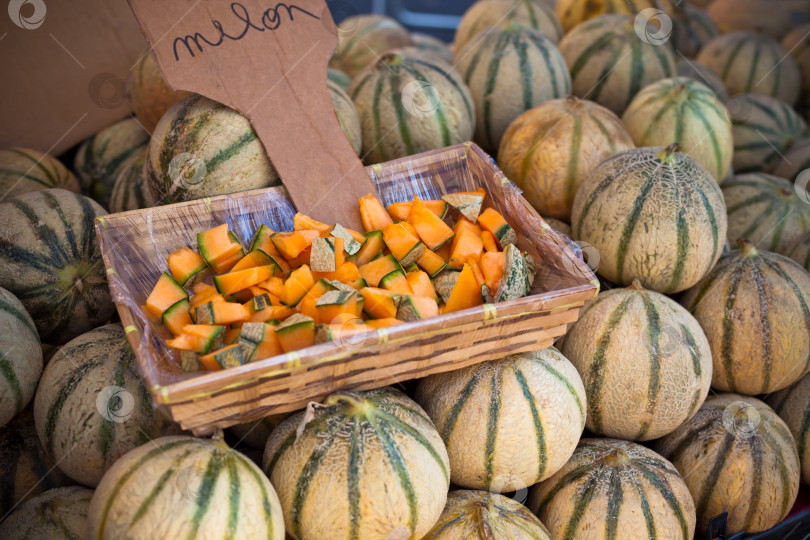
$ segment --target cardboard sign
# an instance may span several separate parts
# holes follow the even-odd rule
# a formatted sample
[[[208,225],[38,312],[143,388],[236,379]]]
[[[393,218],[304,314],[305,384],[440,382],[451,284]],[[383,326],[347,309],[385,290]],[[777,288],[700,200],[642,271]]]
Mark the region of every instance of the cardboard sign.
[[[337,44],[337,30],[324,0],[238,0],[129,0],[166,80],[173,88],[195,92],[234,108],[249,118],[298,210],[326,223],[341,223],[354,228],[360,228],[358,198],[375,190],[341,127],[326,88],[327,60]]]

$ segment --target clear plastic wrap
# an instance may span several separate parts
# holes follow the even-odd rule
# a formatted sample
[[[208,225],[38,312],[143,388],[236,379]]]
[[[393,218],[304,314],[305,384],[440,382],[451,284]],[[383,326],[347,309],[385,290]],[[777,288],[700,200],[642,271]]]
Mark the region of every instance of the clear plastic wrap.
[[[467,143],[366,168],[383,204],[412,200],[415,195],[425,200],[441,198],[441,194],[485,188],[488,195],[486,204],[501,212],[518,234],[519,248],[531,254],[536,262],[536,277],[529,297],[466,310],[368,333],[373,335],[352,343],[328,343],[218,372],[183,372],[165,340],[170,334],[159,322],[150,320],[142,306],[160,274],[167,270],[167,255],[183,246],[196,247],[196,233],[226,222],[242,241],[247,241],[262,223],[275,230],[292,230],[295,209],[283,186],[100,217],[96,226],[113,297],[144,376],[158,405],[167,407],[172,417],[188,428],[200,430],[242,422],[295,408],[345,386],[369,388],[449,369],[467,363],[495,358],[499,354],[531,348],[532,332],[536,334],[537,347],[546,346],[574,320],[582,303],[596,295],[598,283],[589,268],[579,259],[569,239],[550,228],[520,195],[520,190],[504,177],[491,158],[472,143]],[[483,343],[487,353],[476,356],[465,350],[467,342],[472,348]],[[465,336],[461,347],[452,340],[462,329]],[[425,352],[437,349],[436,362]],[[453,350],[449,352],[442,348],[445,338]],[[551,313],[548,327],[541,321]]]

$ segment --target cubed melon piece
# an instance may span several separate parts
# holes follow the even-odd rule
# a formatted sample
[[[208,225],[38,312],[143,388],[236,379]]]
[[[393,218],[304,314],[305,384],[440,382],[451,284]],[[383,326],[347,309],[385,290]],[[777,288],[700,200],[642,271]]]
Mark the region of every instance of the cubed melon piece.
[[[418,267],[422,268],[431,278],[439,274],[446,266],[446,261],[434,251],[426,249],[422,253],[417,259],[416,263]]]
[[[370,194],[360,198],[359,203],[361,219],[366,232],[377,230],[381,230],[393,221],[379,200],[374,195]]]
[[[275,246],[272,241],[272,236],[276,232],[265,225],[261,225],[254,235],[250,247],[250,251],[261,251],[271,256],[285,273],[290,271],[289,265]]]
[[[272,305],[253,313],[248,317],[248,322],[261,322],[280,321],[285,319],[294,313],[293,309],[287,306],[279,305]]]
[[[205,369],[211,371],[215,371],[232,367],[236,367],[244,364],[247,359],[246,348],[240,343],[233,343],[208,354],[200,356],[197,359],[200,365]]]
[[[524,256],[513,244],[508,244],[504,250],[504,262],[503,273],[498,287],[494,295],[494,301],[498,302],[510,300],[526,296],[529,292],[531,285],[529,273]]]
[[[445,270],[433,279],[434,287],[437,293],[443,302],[447,302],[458,278],[461,271],[449,270]]]
[[[405,201],[401,202],[393,203],[386,208],[389,214],[394,221],[407,221],[410,212],[412,201]],[[426,200],[421,203],[439,217],[443,219],[446,215],[448,208],[448,203],[443,200]]]
[[[182,328],[181,334],[177,337],[166,341],[167,345],[173,348],[192,351],[201,354],[207,353],[211,350],[217,348],[222,344],[226,328],[224,325],[188,325]]]
[[[241,333],[241,327],[233,327],[227,329],[225,333],[223,341],[224,345],[230,345],[236,342],[239,337]]]
[[[182,299],[171,306],[162,314],[162,323],[176,336],[181,334],[184,326],[193,324],[189,311],[189,301],[186,299]]]
[[[375,287],[379,286],[380,280],[387,275],[396,270],[402,270],[396,258],[392,255],[387,255],[359,267],[359,271],[360,275],[370,286]]]
[[[164,272],[158,280],[155,286],[146,300],[145,307],[148,313],[159,319],[167,309],[183,299],[187,299],[188,295],[184,288],[168,273]]]
[[[487,208],[478,216],[478,222],[483,229],[492,233],[502,250],[505,250],[505,246],[509,244],[517,244],[517,235],[501,214],[491,208]]]
[[[249,319],[250,315],[247,310],[241,303],[219,302],[210,301],[195,308],[195,320],[198,324],[209,325],[221,325],[245,321]]]
[[[417,234],[421,240],[428,248],[432,250],[437,248],[451,239],[454,235],[453,231],[442,219],[425,207],[425,205],[417,198],[411,205],[408,221],[415,229]]]
[[[344,228],[344,227],[337,223],[330,231],[331,236],[335,238],[342,238],[345,253],[350,256],[358,253],[366,241],[366,237],[359,232]]]
[[[218,291],[223,295],[229,295],[265,281],[272,277],[276,268],[274,264],[270,265],[250,268],[213,277],[214,284]]]
[[[244,250],[238,239],[233,232],[229,231],[226,223],[208,230],[198,233],[197,238],[199,252],[211,268],[217,273],[221,273],[229,270],[244,254]]]
[[[420,241],[418,237],[401,222],[388,224],[382,229],[383,239],[387,247],[398,261],[402,267],[415,263],[418,258],[425,250],[425,244]]]
[[[321,238],[320,237],[313,240],[310,258],[310,267],[313,272],[325,272],[323,273],[335,272],[345,261],[344,238],[325,237]]]
[[[307,230],[303,231],[283,232],[277,232],[272,235],[271,239],[274,245],[284,258],[290,263],[292,267],[295,267],[295,259],[304,253],[311,246],[314,239],[319,237],[318,231]]]
[[[169,255],[167,261],[170,272],[172,276],[181,286],[186,284],[191,278],[208,268],[207,264],[201,255],[188,247],[183,247]]]
[[[293,306],[297,304],[312,287],[315,283],[312,273],[308,265],[304,265],[292,271],[290,275],[284,283],[282,292],[279,297],[282,303],[288,306]]]
[[[454,233],[457,235],[463,231],[468,231],[473,232],[479,236],[482,232],[482,228],[475,222],[469,220],[462,216],[459,216],[453,228]]]
[[[310,217],[300,213],[296,213],[293,219],[293,227],[294,231],[314,230],[318,232],[321,237],[328,236],[332,227],[325,223],[320,222]]]
[[[321,324],[316,325],[315,343],[319,344],[333,341],[346,340],[347,343],[355,343],[348,339],[354,335],[370,331],[371,329],[363,323],[360,319],[356,319],[357,323]],[[358,342],[357,345],[362,344]]]
[[[468,264],[464,264],[462,271],[459,274],[444,308],[443,313],[448,313],[474,307],[482,304],[481,289],[476,280],[472,270]]]
[[[401,294],[413,294],[405,274],[402,270],[396,270],[383,277],[380,281],[379,286],[384,289]]]
[[[247,362],[250,362],[278,355],[284,352],[278,339],[275,332],[275,328],[265,323],[259,322],[250,322],[244,324],[238,341],[244,346],[248,352]]]
[[[300,314],[293,314],[276,327],[275,331],[282,349],[285,353],[305,348],[314,345],[315,341],[315,324],[313,318]]]
[[[230,270],[231,273],[252,268],[267,266],[277,266],[274,270],[274,275],[282,275],[283,271],[274,257],[260,250],[255,250],[248,253],[237,262]]]
[[[475,222],[479,214],[487,192],[482,188],[480,188],[473,192],[460,192],[443,195],[442,199],[457,210],[461,214],[470,221]]]
[[[397,319],[407,322],[424,319],[439,315],[438,306],[434,298],[409,295],[403,295],[400,300],[396,316]]]
[[[484,278],[486,284],[491,294],[498,290],[504,269],[505,259],[504,252],[496,251],[491,251],[483,254],[480,260],[480,265]]]
[[[337,290],[337,287],[328,280],[321,278],[314,284],[297,305],[296,307],[299,312],[312,318],[316,324],[320,322],[318,312],[316,308],[317,300],[328,291]]]
[[[472,262],[477,262],[483,252],[483,242],[479,232],[468,229],[461,229],[454,237],[451,243],[451,251],[450,262],[457,264],[462,264]]]
[[[358,296],[356,291],[333,290],[326,292],[318,298],[315,305],[318,315],[318,319],[323,323],[330,324],[341,314],[349,314],[358,317],[362,314],[357,302]]]
[[[414,295],[432,298],[435,302],[438,298],[436,292],[428,274],[420,270],[409,272],[405,275],[409,285]]]
[[[275,276],[263,282],[258,284],[258,287],[266,291],[273,296],[277,298],[280,298],[283,292],[284,281],[279,277]]]
[[[383,235],[381,230],[375,230],[365,233],[364,236],[366,240],[356,255],[356,264],[360,266],[364,265],[374,259],[377,255],[381,254],[385,246]]]
[[[388,290],[370,287],[366,287],[359,290],[359,294],[364,298],[364,302],[363,311],[368,317],[376,319],[387,318],[395,318],[400,295]]]

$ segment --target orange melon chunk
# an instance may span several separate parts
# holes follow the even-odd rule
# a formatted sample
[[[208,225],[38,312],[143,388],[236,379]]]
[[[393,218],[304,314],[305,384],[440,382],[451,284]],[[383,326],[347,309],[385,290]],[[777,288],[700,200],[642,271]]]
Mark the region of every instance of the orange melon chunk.
[[[185,285],[188,280],[200,272],[206,269],[208,265],[200,254],[187,247],[183,247],[169,255],[167,261],[170,273],[175,280],[181,285]]]
[[[359,294],[364,298],[363,312],[371,318],[377,319],[395,318],[397,309],[398,302],[396,293],[382,289],[370,287],[366,287],[359,290]]]
[[[415,232],[405,225],[406,222],[388,224],[382,229],[384,242],[394,256],[402,266],[407,266],[415,262],[419,256],[425,249],[425,245],[420,241]]]
[[[276,329],[276,334],[282,349],[285,353],[305,348],[314,345],[315,341],[315,325],[313,319],[301,314],[294,314],[282,322]]]
[[[178,337],[166,341],[167,345],[176,349],[193,351],[199,354],[203,354],[214,348],[218,347],[222,341],[225,331],[225,326],[219,325],[186,325]]]
[[[471,268],[468,264],[464,264],[462,269],[446,303],[443,313],[449,313],[477,306],[482,304],[481,291]]]
[[[231,273],[246,269],[278,264],[274,258],[261,250],[256,250],[248,253],[237,262],[230,270]],[[277,268],[273,271],[280,274],[283,271],[279,268]]]
[[[274,245],[284,258],[294,266],[293,260],[300,255],[311,246],[313,239],[319,237],[318,231],[310,230],[305,231],[283,232],[278,232],[272,235],[271,239]]]
[[[293,219],[294,231],[316,230],[321,237],[329,236],[332,226],[318,221],[310,217],[300,213],[296,213]]]
[[[503,273],[505,264],[505,253],[496,251],[494,252],[488,252],[483,254],[480,260],[480,265],[484,278],[486,284],[492,295],[498,290]]]
[[[210,301],[195,308],[195,321],[199,324],[207,325],[209,324],[220,325],[249,320],[250,314],[245,306],[240,303],[222,302],[216,302]]]
[[[377,259],[359,267],[360,276],[365,279],[369,286],[378,287],[381,279],[395,270],[401,270],[401,267],[393,255],[388,255]]]
[[[493,252],[498,251],[498,246],[496,240],[494,236],[490,231],[484,230],[481,234],[483,249],[487,252]]]
[[[367,264],[385,248],[385,244],[383,238],[382,231],[377,230],[366,233],[364,236],[365,242],[356,255],[356,265],[361,266]]]
[[[283,292],[284,281],[279,277],[275,276],[263,282],[258,284],[258,287],[266,291],[273,296],[280,299]]]
[[[224,224],[202,232],[197,234],[198,247],[200,254],[216,273],[221,273],[228,270],[243,256],[244,252],[243,248],[234,234],[228,230],[228,225]]]
[[[339,316],[345,314],[351,315],[355,318],[359,318],[361,314],[361,309],[357,301],[359,295],[355,292],[349,292],[341,290],[335,290],[324,293],[317,301],[315,306],[318,313],[318,318],[322,323],[331,324]]]
[[[293,309],[287,306],[277,305],[279,306],[269,306],[253,313],[248,318],[247,322],[267,322],[275,320],[280,321],[285,319],[294,313]]]
[[[437,248],[452,238],[454,234],[452,229],[440,218],[435,214],[426,208],[424,204],[417,198],[411,205],[408,222],[413,225],[419,237],[425,244],[428,248],[432,250]]]
[[[380,201],[374,195],[370,194],[359,198],[359,204],[362,222],[366,232],[377,230],[381,230],[387,225],[393,222],[390,216],[385,209]]]
[[[313,286],[315,283],[313,276],[308,265],[304,265],[294,270],[293,270],[288,278],[284,283],[282,292],[279,296],[281,303],[289,306],[295,306]]]
[[[435,252],[427,249],[422,252],[416,261],[416,264],[425,271],[426,271],[430,278],[439,274],[446,266],[446,261]]]
[[[189,302],[187,299],[183,299],[167,309],[163,314],[162,319],[163,324],[176,336],[181,334],[184,326],[193,324],[189,311]]]
[[[437,302],[432,298],[410,295],[404,295],[401,299],[398,308],[396,317],[405,322],[424,319],[437,316],[439,314]]]
[[[394,221],[406,221],[410,213],[412,201],[405,201],[401,202],[393,203],[386,208],[389,214]],[[426,200],[421,202],[427,209],[434,213],[437,217],[442,218],[447,214],[448,203],[442,200]]]
[[[193,311],[193,308],[210,298],[217,296],[219,294],[215,287],[211,285],[200,283],[196,284],[192,290],[194,294],[189,301],[190,307]]]
[[[174,279],[169,273],[164,272],[160,277],[146,301],[145,307],[148,313],[155,317],[160,318],[165,311],[180,300],[188,298],[187,292]]]
[[[427,297],[432,298],[435,302],[438,298],[434,287],[427,273],[423,271],[408,272],[406,276],[408,283],[415,296]]]
[[[517,244],[517,238],[514,231],[501,214],[491,208],[487,208],[478,216],[478,222],[483,229],[492,233],[502,250],[507,244]]]
[[[229,295],[265,281],[269,279],[273,276],[275,265],[264,266],[251,268],[217,276],[213,278],[215,286],[222,295]]]
[[[462,264],[466,262],[477,262],[481,256],[483,251],[483,242],[480,234],[472,230],[465,228],[456,233],[451,244],[451,251],[450,262],[458,264]]]
[[[453,228],[454,233],[457,235],[464,231],[468,231],[472,232],[477,235],[480,235],[482,232],[482,228],[477,224],[469,220],[462,216],[459,216]]]

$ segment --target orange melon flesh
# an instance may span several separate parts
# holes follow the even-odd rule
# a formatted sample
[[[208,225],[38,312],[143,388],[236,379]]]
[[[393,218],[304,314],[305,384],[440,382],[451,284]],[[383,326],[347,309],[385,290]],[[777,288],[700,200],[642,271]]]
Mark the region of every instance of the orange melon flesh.
[[[206,304],[210,302],[226,302],[225,298],[221,294],[216,294],[216,295],[206,298],[194,304],[190,304],[189,309],[192,319],[196,320],[196,307]]]
[[[265,281],[269,279],[273,276],[275,265],[264,266],[251,268],[217,276],[213,278],[218,291],[223,295],[229,295]]]
[[[251,314],[246,322],[268,322],[273,320],[282,321],[294,313],[293,309],[287,306],[277,305],[279,306],[270,306]]]
[[[488,231],[493,235],[502,250],[507,244],[517,240],[514,237],[514,232],[501,214],[491,208],[487,208],[478,216],[478,221],[482,228]]]
[[[314,322],[309,318],[302,315],[294,315],[276,329],[276,334],[279,340],[282,350],[286,353],[302,349],[311,346],[315,344],[315,333]]]
[[[354,240],[361,244],[365,244],[366,238],[361,232],[348,228],[343,228],[351,235]]]
[[[319,342],[334,341],[348,337],[359,333],[368,332],[372,330],[358,319],[355,320],[360,322],[337,323],[324,325],[319,329],[319,336],[328,336],[328,338],[318,337]]]
[[[313,276],[308,265],[304,265],[293,271],[284,283],[282,292],[279,296],[281,302],[288,306],[295,306],[315,284]]]
[[[485,282],[490,291],[493,295],[498,289],[504,269],[505,263],[505,254],[502,252],[488,252],[483,254],[480,260],[480,267],[483,274]]]
[[[425,271],[431,277],[436,276],[446,265],[446,261],[435,252],[427,249],[417,258],[416,264]]]
[[[244,289],[225,296],[225,300],[228,302],[238,302],[243,304],[252,299],[253,295],[248,289]]]
[[[427,273],[423,271],[413,271],[406,274],[407,281],[414,295],[424,297],[432,298],[435,302],[438,298],[434,287]]]
[[[201,283],[197,283],[193,289],[194,295],[190,298],[189,303],[192,309],[201,303],[204,303],[209,298],[211,298],[219,294],[215,287],[211,285]]]
[[[468,228],[464,228],[457,232],[451,244],[451,252],[450,261],[456,263],[464,264],[465,262],[478,261],[482,254],[483,250],[483,242],[480,234]]]
[[[189,311],[189,304],[188,300],[184,299],[179,301],[164,312],[162,319],[163,324],[176,336],[180,335],[184,326],[193,324]]]
[[[477,283],[479,288],[486,283],[485,278],[478,262],[471,259],[468,263],[472,271]]]
[[[169,270],[172,276],[180,285],[184,285],[192,276],[207,268],[207,264],[201,255],[188,247],[184,247],[170,254],[167,259]]]
[[[327,283],[325,279],[319,279],[296,306],[299,313],[311,317],[317,325],[320,321],[318,311],[315,306],[319,298],[329,290],[334,290],[334,288]]]
[[[419,238],[407,227],[402,223],[392,223],[382,228],[384,242],[394,256],[399,261],[403,261],[419,246],[420,242]],[[412,254],[410,258],[414,258]],[[408,264],[407,262],[402,264]]]
[[[408,219],[408,222],[413,225],[419,237],[430,250],[437,248],[452,238],[454,234],[452,229],[440,218],[435,214],[426,208],[422,202],[417,198],[412,204]]]
[[[195,307],[195,320],[201,324],[212,324],[219,325],[245,321],[249,319],[250,314],[246,308],[241,303],[221,302],[209,302]]]
[[[356,255],[356,265],[361,266],[366,264],[386,247],[382,235],[382,231],[373,231],[365,236],[366,241]]]
[[[271,256],[264,252],[259,250],[255,250],[248,253],[237,262],[230,270],[231,273],[252,268],[270,265],[276,265],[276,261]],[[274,271],[280,272],[280,269]]]
[[[279,340],[275,332],[272,328],[267,328],[263,339],[250,355],[250,362],[264,359],[283,354],[283,349]]]
[[[357,266],[351,262],[346,262],[340,266],[336,272],[329,275],[326,279],[332,279],[350,285],[358,281],[362,277]]]
[[[294,266],[292,260],[302,254],[306,249],[310,247],[314,238],[319,236],[318,231],[310,230],[305,231],[283,232],[278,232],[272,235],[271,239],[274,245],[284,258]]]
[[[359,294],[365,299],[363,310],[368,316],[376,319],[395,318],[397,309],[396,293],[382,289],[370,287],[366,287],[359,290]]]
[[[482,243],[484,251],[489,252],[493,252],[498,251],[498,246],[496,240],[494,236],[491,232],[484,230],[481,234]]]
[[[377,230],[381,230],[387,225],[393,222],[390,216],[381,203],[375,196],[370,194],[359,199],[359,204],[362,222],[366,232]]]
[[[222,368],[213,356],[209,355],[204,355],[196,357],[201,368],[206,371],[218,371],[222,370]]]
[[[459,216],[453,228],[454,233],[457,235],[464,231],[469,231],[475,234],[480,236],[483,231],[482,230],[481,226],[469,220],[462,216]]]
[[[225,333],[225,327],[220,325],[186,325],[182,330],[181,334],[177,338],[166,341],[167,345],[174,348],[193,351],[201,354],[206,353],[218,336]]]
[[[258,284],[258,287],[266,291],[270,294],[280,299],[283,292],[283,288],[284,282],[280,277],[275,276],[263,282]]]
[[[234,236],[228,230],[228,225],[224,224],[202,232],[197,234],[198,247],[200,254],[205,260],[217,273],[221,273],[230,269],[243,255],[244,250],[240,244],[236,241]]]
[[[452,290],[444,309],[443,313],[449,313],[477,306],[482,304],[481,291],[471,268],[468,264],[465,263]]]
[[[233,245],[229,252],[224,253],[222,257],[209,261],[209,264],[216,273],[224,273],[230,271],[235,264],[243,257],[244,251],[240,245]]]
[[[412,201],[403,201],[388,205],[387,210],[389,214],[394,221],[406,221],[409,215],[412,203]],[[448,204],[442,200],[427,200],[422,202],[426,208],[442,219],[446,213]]]
[[[145,307],[148,313],[155,317],[160,318],[167,309],[181,300],[188,297],[187,293],[174,279],[170,274],[164,272],[160,277],[146,301]]]
[[[335,279],[327,276],[335,275],[334,274],[346,261],[346,254],[344,248],[344,238],[332,238],[334,248],[333,253],[334,258],[335,270],[330,272],[325,272],[313,271],[313,276],[316,281],[322,278]],[[310,258],[310,266],[312,266],[311,256]]]
[[[368,284],[373,287],[378,287],[381,279],[395,270],[401,270],[400,265],[392,255],[388,255],[370,262],[358,268],[361,277],[365,279]]]
[[[329,236],[332,228],[332,226],[318,221],[310,217],[300,213],[296,213],[293,220],[294,227],[294,231],[316,230],[321,237]]]
[[[226,330],[223,342],[226,345],[230,345],[236,342],[239,337],[241,333],[241,328],[236,327]]]
[[[290,268],[294,269],[299,267],[305,264],[309,265],[311,258],[312,245],[305,248],[299,255],[286,261],[289,263]]]
[[[448,262],[450,258],[451,252],[451,243],[449,242],[444,244],[438,248],[433,251],[445,261]]]
[[[438,316],[439,314],[437,301],[433,298],[415,295],[411,296],[411,300],[417,307],[421,315],[422,319]]]
[[[413,294],[405,274],[401,270],[397,270],[384,277],[380,282],[380,287],[387,290],[400,294],[406,295],[409,294]]]
[[[361,314],[361,308],[358,304],[358,296],[355,292],[348,300],[341,304],[316,305],[316,309],[318,313],[318,318],[322,323],[329,324],[339,324],[336,320],[339,316],[345,315],[349,315],[353,318],[359,318]]]
[[[230,351],[237,352],[236,358],[232,357],[225,362],[232,362],[241,364],[244,358],[244,351],[239,350],[243,348],[241,344],[232,344],[221,348],[206,355],[200,356],[197,359],[199,363],[205,370],[214,371],[219,371],[222,367],[214,356],[227,354]],[[226,366],[230,368],[235,366]]]
[[[279,264],[284,264],[284,259],[273,243],[271,237],[276,232],[265,225],[261,225],[255,234],[251,244],[250,251],[254,251],[258,250],[262,251],[276,259]],[[283,268],[285,272],[290,270],[288,266],[287,268]]]
[[[366,326],[373,329],[386,328],[404,323],[398,319],[392,318],[384,318],[382,319],[374,319],[366,321]]]

